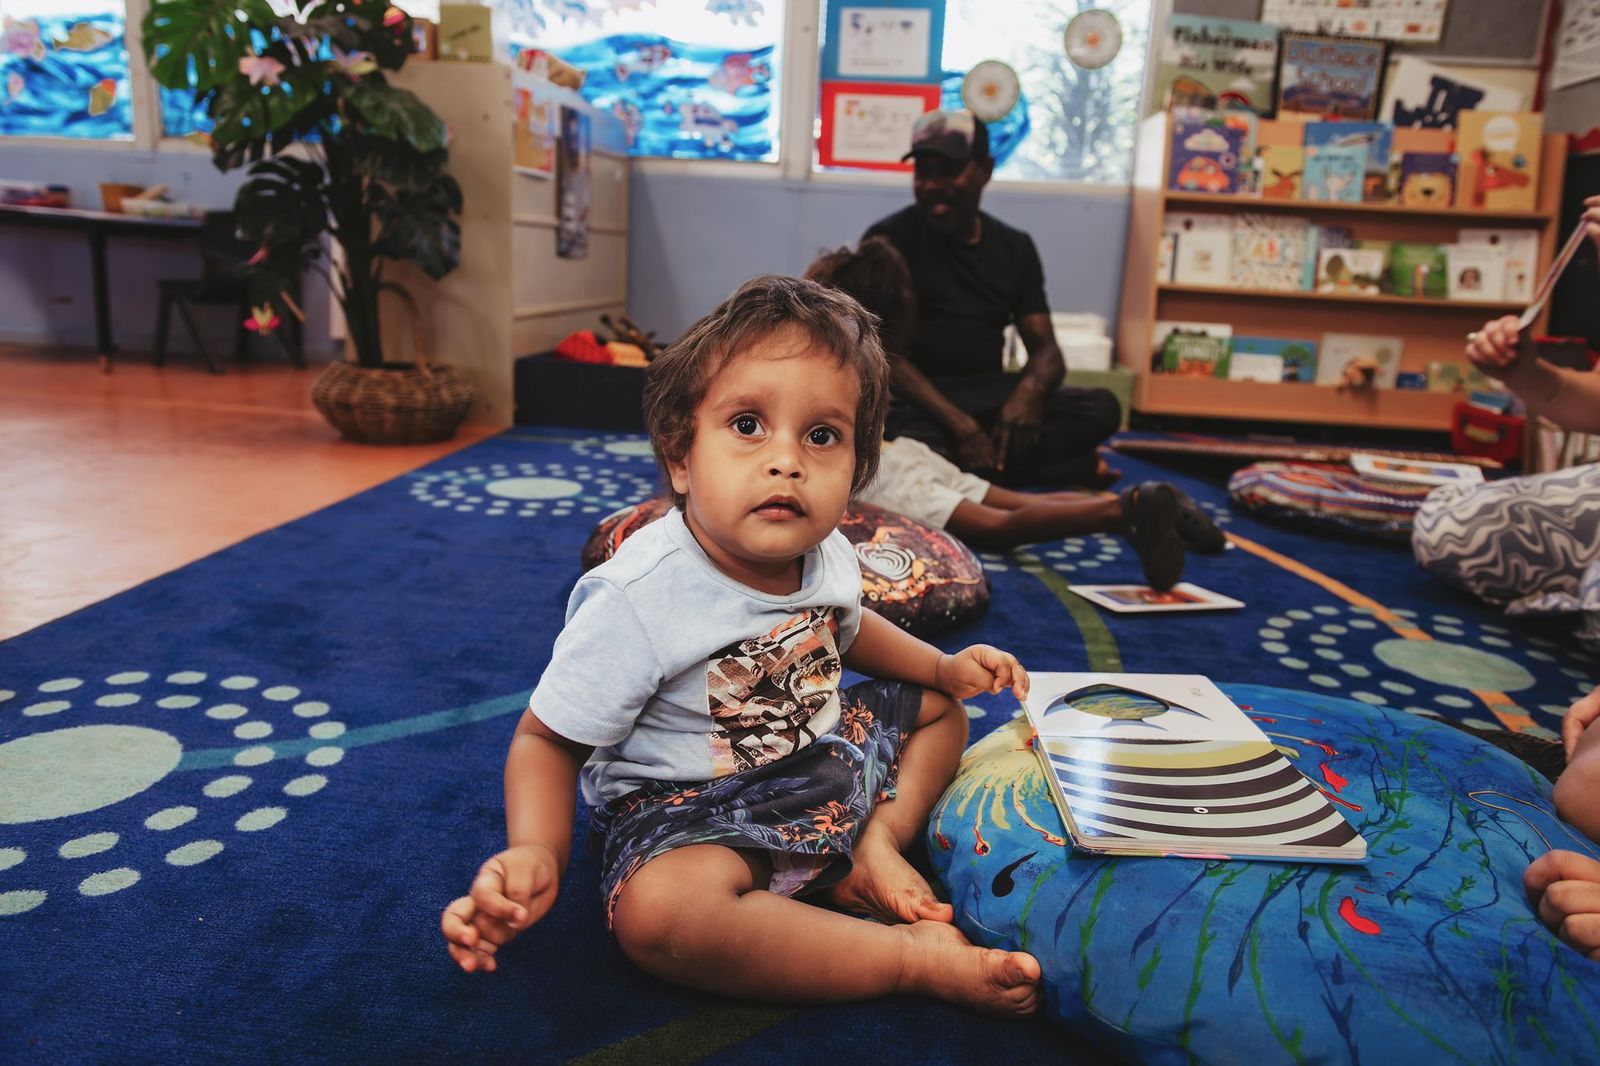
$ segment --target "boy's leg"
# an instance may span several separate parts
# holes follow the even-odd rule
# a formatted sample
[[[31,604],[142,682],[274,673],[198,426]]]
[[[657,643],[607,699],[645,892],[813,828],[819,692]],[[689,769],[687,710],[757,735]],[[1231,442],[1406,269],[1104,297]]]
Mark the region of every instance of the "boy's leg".
[[[923,830],[932,807],[953,779],[968,736],[968,720],[962,702],[942,693],[925,689],[916,724],[902,752],[895,796],[876,805],[853,848],[853,866],[849,875],[829,892],[829,899],[841,906],[895,922],[953,921],[953,907],[939,901],[926,880],[906,860],[902,853]]]
[[[1040,970],[1031,954],[976,947],[951,926],[926,921],[912,926],[886,926],[858,919],[765,891],[765,872],[743,853],[717,845],[696,845],[670,851],[648,862],[626,884],[616,906],[614,928],[620,947],[633,962],[657,977],[719,994],[781,1002],[843,1002],[901,993],[930,995],[991,1013],[1021,1015],[1036,1010]]]

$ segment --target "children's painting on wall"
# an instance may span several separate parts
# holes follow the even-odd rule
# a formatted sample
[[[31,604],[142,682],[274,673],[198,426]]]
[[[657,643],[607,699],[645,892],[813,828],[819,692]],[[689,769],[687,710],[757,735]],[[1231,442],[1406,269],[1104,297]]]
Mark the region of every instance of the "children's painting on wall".
[[[586,258],[588,252],[590,221],[590,121],[588,115],[574,108],[561,107],[561,132],[558,142],[557,165],[559,214],[557,233],[558,255],[563,258]]]

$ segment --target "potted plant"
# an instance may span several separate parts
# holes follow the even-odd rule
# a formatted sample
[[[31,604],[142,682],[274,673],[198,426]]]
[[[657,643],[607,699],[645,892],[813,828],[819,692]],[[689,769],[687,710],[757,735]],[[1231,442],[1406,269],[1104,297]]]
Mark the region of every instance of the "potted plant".
[[[250,179],[238,190],[234,206],[240,235],[260,247],[245,272],[257,300],[299,315],[290,295],[307,269],[325,276],[345,315],[350,359],[330,366],[312,388],[317,407],[349,438],[380,443],[411,443],[450,437],[472,404],[471,385],[457,370],[428,363],[419,345],[413,364],[386,358],[380,327],[379,294],[392,291],[407,303],[419,341],[422,327],[409,294],[383,276],[386,262],[411,261],[432,279],[442,278],[459,264],[461,189],[448,173],[445,123],[415,95],[388,83],[385,73],[399,70],[414,48],[411,18],[382,0],[157,0],[143,19],[143,48],[154,78],[169,89],[192,89],[215,124],[210,137],[215,165],[225,172],[249,163]],[[325,265],[325,238],[340,249]]]

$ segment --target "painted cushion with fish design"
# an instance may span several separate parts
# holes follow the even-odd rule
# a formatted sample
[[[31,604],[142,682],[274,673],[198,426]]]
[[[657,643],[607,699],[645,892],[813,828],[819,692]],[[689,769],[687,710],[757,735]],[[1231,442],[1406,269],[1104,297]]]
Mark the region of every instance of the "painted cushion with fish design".
[[[855,502],[848,507],[838,527],[854,547],[862,571],[862,604],[912,633],[927,635],[976,620],[988,609],[990,592],[980,561],[965,544],[942,530],[868,504]],[[664,515],[671,505],[666,499],[656,498],[621,509],[602,519],[582,550],[582,566],[586,571],[609,559],[628,536]]]
[[[1335,801],[1369,846],[1363,866],[1161,858],[1105,858],[1071,852],[1022,720],[1000,727],[973,746],[929,820],[928,845],[934,870],[955,908],[959,927],[978,944],[1031,951],[1043,965],[1047,1013],[1112,1054],[1153,1062],[1442,1062],[1579,1061],[1593,1058],[1600,1043],[1600,966],[1565,946],[1540,923],[1525,899],[1521,877],[1529,862],[1553,846],[1600,854],[1554,815],[1547,781],[1515,758],[1461,731],[1423,717],[1313,693],[1242,684],[1220,686],[1262,726],[1303,774]]]

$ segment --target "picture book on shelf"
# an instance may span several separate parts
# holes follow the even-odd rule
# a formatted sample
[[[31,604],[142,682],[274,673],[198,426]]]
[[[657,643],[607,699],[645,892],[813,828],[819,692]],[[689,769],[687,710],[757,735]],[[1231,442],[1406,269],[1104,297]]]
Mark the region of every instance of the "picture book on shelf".
[[[1315,381],[1317,354],[1317,342],[1313,340],[1246,336],[1234,336],[1231,341],[1233,365],[1237,366],[1241,358],[1276,358],[1279,363],[1282,381],[1308,383]]]
[[[1331,333],[1323,333],[1319,350],[1316,380],[1317,385],[1339,385],[1344,379],[1347,366],[1359,361],[1372,368],[1372,385],[1381,388],[1394,388],[1404,346],[1403,338],[1395,336]]]
[[[1179,376],[1226,377],[1231,351],[1231,326],[1225,323],[1158,321],[1153,328],[1153,368]]]
[[[1236,124],[1229,124],[1222,112],[1198,108],[1178,108],[1173,111],[1168,159],[1168,187],[1174,191],[1232,195],[1241,191],[1241,161],[1245,150],[1246,130]]]
[[[1324,116],[1329,118],[1367,121],[1376,120],[1380,87],[1386,64],[1387,45],[1381,41],[1318,36],[1284,31],[1280,41],[1281,60],[1277,96],[1277,113],[1280,118],[1294,116]]]
[[[1310,221],[1306,218],[1249,213],[1235,217],[1232,233],[1231,277],[1233,285],[1251,291],[1298,291],[1303,287],[1304,265]]]
[[[1380,279],[1384,270],[1384,255],[1381,250],[1353,248],[1324,248],[1319,251],[1315,290],[1324,293],[1374,295],[1380,293]]]
[[[1420,208],[1448,208],[1454,203],[1457,168],[1457,157],[1452,153],[1406,152],[1400,158],[1397,191],[1398,202],[1404,206]]]
[[[1524,102],[1523,94],[1514,90],[1474,82],[1457,71],[1448,71],[1414,55],[1403,54],[1398,57],[1384,85],[1380,117],[1396,126],[1451,130],[1456,129],[1458,113],[1473,109],[1505,111],[1520,111]]]
[[[1251,381],[1267,383],[1281,383],[1284,379],[1284,362],[1280,355],[1268,354],[1242,353],[1236,350],[1231,353],[1228,374],[1228,381]]]
[[[1257,191],[1263,198],[1296,200],[1301,199],[1305,160],[1303,147],[1288,145],[1262,145],[1257,149],[1256,162]]]
[[[1157,98],[1165,108],[1188,105],[1250,110],[1262,115],[1271,112],[1278,50],[1278,28],[1252,21],[1173,13],[1168,20],[1166,36],[1157,44]]]
[[[1177,235],[1173,280],[1176,284],[1224,287],[1231,283],[1231,268],[1233,219],[1227,215],[1183,214],[1168,214],[1166,226]]]
[[[1362,199],[1368,155],[1365,147],[1355,146],[1330,145],[1306,148],[1303,184],[1303,199],[1311,201],[1359,203]]]
[[[1448,298],[1458,300],[1496,301],[1505,299],[1506,283],[1506,252],[1498,245],[1475,245],[1459,243],[1445,246]]]
[[[1024,708],[1037,756],[1074,848],[1095,854],[1363,863],[1367,844],[1326,795],[1292,765],[1265,731],[1204,676],[1167,674],[1036,673]]]
[[[1365,153],[1365,168],[1359,200],[1370,202],[1382,202],[1390,199],[1389,180],[1389,162],[1394,128],[1384,122],[1308,122],[1303,130],[1304,146],[1307,151],[1335,148],[1361,148]]]
[[[1505,255],[1504,286],[1501,296],[1505,301],[1526,303],[1533,298],[1537,269],[1539,233],[1530,229],[1462,229],[1458,237],[1458,244],[1462,246],[1485,245],[1502,249]]]
[[[1447,266],[1444,250],[1441,245],[1415,242],[1393,242],[1390,248],[1389,267],[1392,293],[1398,296],[1444,298],[1447,294]]]
[[[1316,286],[1317,272],[1320,251],[1326,249],[1356,247],[1356,241],[1353,230],[1348,227],[1332,225],[1315,225],[1308,235],[1307,254],[1304,269],[1303,290],[1314,290]]]
[[[1456,154],[1459,158],[1457,205],[1464,207],[1493,210],[1533,210],[1537,205],[1544,116],[1539,113],[1517,112],[1463,111],[1459,117]]]

